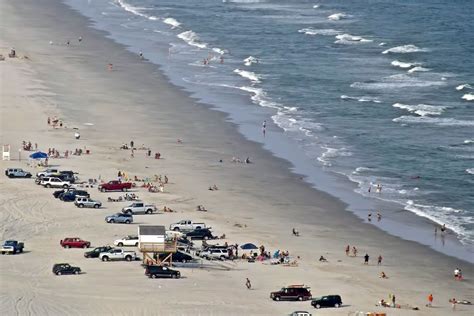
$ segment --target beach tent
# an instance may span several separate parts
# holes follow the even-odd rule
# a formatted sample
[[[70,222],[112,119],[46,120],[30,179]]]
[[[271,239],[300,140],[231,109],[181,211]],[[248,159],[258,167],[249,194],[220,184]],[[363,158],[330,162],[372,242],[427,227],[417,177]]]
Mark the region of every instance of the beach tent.
[[[32,154],[29,157],[32,159],[44,159],[48,158],[48,154],[47,154],[43,152],[36,152]]]
[[[247,243],[240,246],[240,248],[244,250],[250,250],[257,249],[259,248],[255,245],[251,243]]]

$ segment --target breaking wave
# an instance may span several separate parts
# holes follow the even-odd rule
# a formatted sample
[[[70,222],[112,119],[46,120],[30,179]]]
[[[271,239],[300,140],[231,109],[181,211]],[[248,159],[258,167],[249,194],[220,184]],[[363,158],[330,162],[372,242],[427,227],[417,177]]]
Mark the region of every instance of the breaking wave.
[[[404,104],[398,103],[396,103],[392,105],[393,107],[403,109],[408,111],[409,112],[414,113],[420,116],[435,115],[441,115],[442,113],[446,108],[445,106],[436,106],[423,104],[413,105]]]
[[[393,47],[382,52],[382,54],[395,53],[408,53],[423,52],[427,52],[428,50],[424,48],[420,48],[414,45],[410,44],[409,45],[405,45]]]
[[[190,30],[181,33],[176,36],[181,39],[187,43],[192,46],[197,47],[202,49],[207,47],[207,44],[205,43],[200,42],[199,36],[194,32]]]

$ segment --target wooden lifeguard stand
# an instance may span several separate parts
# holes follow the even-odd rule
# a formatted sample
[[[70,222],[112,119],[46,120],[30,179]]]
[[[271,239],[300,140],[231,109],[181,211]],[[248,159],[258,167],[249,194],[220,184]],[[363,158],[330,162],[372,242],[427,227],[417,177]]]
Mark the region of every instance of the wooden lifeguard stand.
[[[176,238],[170,239],[166,239],[166,230],[165,226],[139,225],[138,230],[139,243],[138,245],[139,251],[143,253],[143,263],[147,265],[159,265],[163,266],[166,265],[171,266],[172,262],[172,254],[177,251],[177,242]]]

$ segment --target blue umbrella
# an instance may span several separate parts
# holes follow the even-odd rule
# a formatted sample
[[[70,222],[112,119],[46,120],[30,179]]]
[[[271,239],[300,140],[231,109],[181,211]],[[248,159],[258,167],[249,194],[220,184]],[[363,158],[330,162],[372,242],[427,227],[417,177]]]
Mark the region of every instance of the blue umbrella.
[[[36,152],[32,154],[29,157],[33,159],[44,159],[48,158],[48,154],[47,154],[43,152]]]
[[[259,248],[255,245],[251,243],[248,243],[241,245],[240,248],[246,250],[258,249]]]

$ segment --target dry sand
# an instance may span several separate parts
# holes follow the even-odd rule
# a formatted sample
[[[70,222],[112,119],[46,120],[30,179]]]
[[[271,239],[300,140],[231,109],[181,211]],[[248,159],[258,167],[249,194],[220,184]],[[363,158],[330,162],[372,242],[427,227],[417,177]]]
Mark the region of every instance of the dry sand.
[[[353,216],[339,200],[311,188],[288,170],[289,164],[241,137],[223,114],[196,103],[182,92],[168,83],[153,65],[141,60],[97,31],[88,27],[90,22],[58,1],[46,0],[40,4],[33,0],[17,2],[0,0],[0,50],[4,56],[13,45],[21,58],[0,60],[0,143],[11,143],[14,161],[0,163],[1,169],[18,166],[35,173],[39,170],[27,166],[27,152],[17,152],[23,140],[36,142],[43,151],[53,146],[61,151],[88,148],[92,154],[61,159],[51,159],[50,163],[63,169],[78,171],[81,179],[97,178],[114,179],[119,169],[139,178],[165,173],[171,180],[164,193],[151,194],[142,189],[135,190],[144,201],[173,208],[177,213],[136,217],[132,225],[105,224],[103,217],[116,212],[127,203],[107,203],[107,196],[118,196],[118,193],[102,193],[90,188],[91,197],[104,202],[104,209],[78,209],[72,204],[56,200],[50,195],[54,190],[35,185],[32,180],[12,180],[0,175],[0,215],[1,239],[17,239],[25,242],[27,252],[21,255],[0,257],[0,314],[9,315],[284,315],[296,310],[308,310],[316,314],[346,315],[356,311],[382,311],[392,315],[445,315],[451,313],[448,299],[452,297],[474,301],[473,265],[435,252],[426,247],[391,236]],[[59,242],[61,238],[78,236],[92,242],[92,246],[110,244],[119,237],[136,233],[138,224],[168,224],[186,218],[206,222],[219,235],[226,233],[228,243],[252,242],[265,245],[268,250],[289,250],[292,255],[301,257],[298,268],[241,262],[228,263],[229,271],[217,269],[180,269],[183,276],[181,280],[154,280],[146,278],[140,263],[119,262],[107,263],[83,258],[83,250],[60,248]],[[308,302],[272,302],[269,293],[285,285],[303,283],[311,287],[313,296],[340,294],[345,304],[343,308],[314,311]],[[156,160],[145,157],[145,151],[136,151],[133,160],[128,151],[118,149],[121,143],[131,141],[138,145],[144,144],[161,153],[164,159]],[[56,277],[51,272],[52,264],[65,261],[83,268],[83,275]],[[421,307],[419,311],[388,309],[374,306],[382,298],[387,299],[389,293],[395,293],[398,303]],[[47,117],[55,115],[63,119],[66,128],[54,129],[46,124]],[[344,250],[346,244],[357,245],[360,257],[345,257]],[[253,164],[236,164],[229,162],[233,156],[252,157]],[[463,269],[466,279],[461,282],[453,281],[452,270],[457,267]],[[473,314],[474,307],[459,305],[455,314]],[[426,296],[433,292],[435,308],[425,308]],[[197,204],[203,204],[210,212],[197,214],[194,210]],[[75,141],[73,127],[81,128],[81,140]],[[364,266],[362,257],[367,252],[371,257],[370,266]],[[374,261],[380,253],[385,259],[380,268]],[[245,277],[251,278],[254,289],[245,288]],[[302,237],[291,236],[291,227],[297,227]],[[49,45],[49,40],[62,44],[69,39],[72,45]],[[213,192],[206,188],[215,183],[221,190]],[[320,254],[328,258],[329,263],[318,263]],[[113,61],[115,71],[108,71],[106,65]],[[390,279],[379,279],[381,270],[388,275]],[[85,40],[79,45],[76,39],[81,34]],[[183,144],[175,143],[178,138],[183,139]]]

